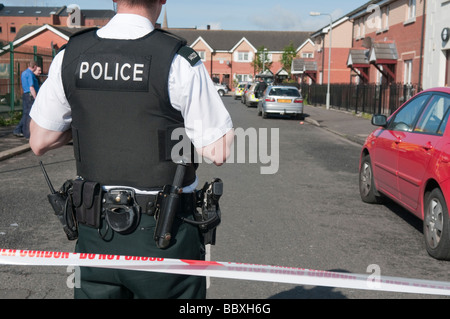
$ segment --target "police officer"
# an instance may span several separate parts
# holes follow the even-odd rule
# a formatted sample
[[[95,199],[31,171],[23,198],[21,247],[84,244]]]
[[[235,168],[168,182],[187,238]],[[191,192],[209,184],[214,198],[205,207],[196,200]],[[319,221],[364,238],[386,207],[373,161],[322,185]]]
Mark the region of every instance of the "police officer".
[[[50,68],[48,78],[41,88],[31,112],[32,119],[30,144],[35,154],[39,156],[50,150],[63,146],[73,139],[77,172],[86,182],[81,195],[83,204],[92,200],[87,181],[99,183],[106,190],[124,185],[143,200],[137,200],[140,207],[137,225],[124,232],[114,232],[103,219],[98,227],[80,221],[76,252],[189,259],[200,260],[204,257],[204,248],[198,229],[176,218],[173,228],[173,238],[169,247],[163,250],[156,247],[153,235],[155,224],[153,195],[173,180],[176,165],[170,160],[171,132],[184,125],[185,131],[197,153],[219,166],[226,160],[234,137],[232,121],[197,53],[191,49],[179,38],[154,27],[166,0],[114,0],[117,5],[117,13],[106,26],[98,30],[83,31],[72,37],[65,49],[56,56]],[[206,294],[204,277],[105,269],[81,268],[81,287],[75,289],[75,298],[204,298]],[[192,213],[192,196],[187,189],[195,189],[197,182],[194,166],[189,166],[185,175],[181,206],[177,214],[188,218]]]

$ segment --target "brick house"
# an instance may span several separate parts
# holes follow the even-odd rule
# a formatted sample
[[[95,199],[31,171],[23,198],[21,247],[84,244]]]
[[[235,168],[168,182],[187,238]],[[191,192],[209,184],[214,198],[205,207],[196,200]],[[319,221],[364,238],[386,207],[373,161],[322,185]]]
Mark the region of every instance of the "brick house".
[[[330,24],[311,34],[312,47],[314,54],[308,59],[302,59],[295,61],[293,74],[305,74],[311,79],[310,83],[324,84],[328,84],[328,74],[330,71],[330,83],[348,83],[350,78],[350,71],[347,67],[346,62],[351,45],[351,37],[348,37],[352,30],[352,24],[348,17],[346,16],[332,22],[331,43],[331,71],[328,67],[328,63],[330,46]]]
[[[22,27],[28,25],[41,26],[46,24],[56,26],[67,27],[71,22],[67,20],[71,11],[72,6],[52,7],[40,7],[10,6],[5,6],[0,3],[0,41],[4,41],[4,44],[12,41],[17,38],[17,34]],[[86,26],[90,27],[97,26],[104,26],[115,14],[113,10],[81,10],[80,15],[76,17],[78,18],[77,24],[82,27]]]
[[[263,47],[267,49],[267,56],[270,63],[271,61],[270,71],[274,76],[283,73],[283,66],[281,60],[285,48],[291,44],[297,49],[297,56],[301,56],[302,54],[313,53],[311,47],[303,45],[309,40],[310,32],[291,32],[269,31],[237,31],[215,30],[177,29],[169,29],[169,31],[186,39],[189,45],[199,53],[205,66],[213,79],[221,83],[227,84],[232,89],[237,82],[255,80],[258,73],[252,63],[259,49]],[[291,70],[284,70],[288,72]]]
[[[352,70],[352,83],[368,83],[385,84],[397,83],[413,86],[421,86],[423,78],[423,52],[425,33],[425,24],[426,10],[423,0],[378,0],[371,1],[349,14],[349,18],[353,23],[353,32],[352,47],[347,60],[348,67]]]

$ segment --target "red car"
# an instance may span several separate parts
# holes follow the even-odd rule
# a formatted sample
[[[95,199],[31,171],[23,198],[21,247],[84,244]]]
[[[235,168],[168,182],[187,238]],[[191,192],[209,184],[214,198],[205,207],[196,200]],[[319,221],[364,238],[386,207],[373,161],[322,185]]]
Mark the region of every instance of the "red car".
[[[372,124],[380,127],[373,132],[367,139],[361,153],[359,176],[359,187],[362,200],[369,203],[376,203],[384,196],[389,197],[423,220],[423,230],[427,252],[436,259],[450,260],[450,232],[448,203],[450,203],[450,126],[448,122],[450,111],[450,88],[436,88],[420,92],[404,104],[393,114],[388,118],[383,115],[373,115]]]

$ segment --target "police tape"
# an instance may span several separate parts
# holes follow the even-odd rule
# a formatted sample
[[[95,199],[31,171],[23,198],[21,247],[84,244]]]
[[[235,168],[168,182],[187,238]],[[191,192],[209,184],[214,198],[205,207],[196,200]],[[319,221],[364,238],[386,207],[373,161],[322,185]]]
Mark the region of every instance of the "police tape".
[[[228,262],[206,261],[145,257],[114,255],[26,250],[5,249],[0,249],[0,265],[45,266],[71,266],[104,268],[167,273],[171,274],[190,275],[231,279],[248,280],[283,283],[310,286],[319,286],[367,290],[387,291],[391,292],[438,295],[450,295],[450,282],[433,281],[395,277],[388,277],[349,273],[325,271],[300,268]]]

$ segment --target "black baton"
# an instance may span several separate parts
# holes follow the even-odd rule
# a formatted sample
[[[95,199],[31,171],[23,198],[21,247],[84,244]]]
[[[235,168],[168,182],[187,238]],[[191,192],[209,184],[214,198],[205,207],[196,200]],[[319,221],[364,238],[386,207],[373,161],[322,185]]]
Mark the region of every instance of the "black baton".
[[[172,236],[172,226],[175,216],[179,209],[180,197],[187,164],[184,161],[180,163],[177,163],[177,167],[173,183],[172,185],[166,185],[161,195],[162,196],[157,219],[157,224],[155,230],[154,239],[158,248],[163,249],[167,248],[169,246]]]

